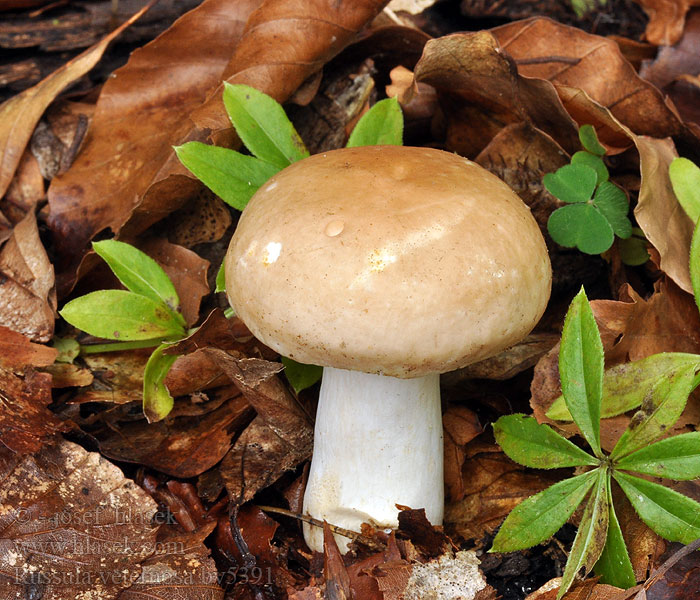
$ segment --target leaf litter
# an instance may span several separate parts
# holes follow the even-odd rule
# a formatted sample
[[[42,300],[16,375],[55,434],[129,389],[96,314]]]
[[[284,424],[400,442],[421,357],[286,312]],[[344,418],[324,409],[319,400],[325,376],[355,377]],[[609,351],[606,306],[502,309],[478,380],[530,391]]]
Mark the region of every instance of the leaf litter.
[[[350,598],[455,597],[466,593],[449,588],[456,569],[463,574],[480,560],[490,582],[498,569],[512,585],[527,567],[486,569],[488,541],[513,506],[557,479],[556,473],[536,473],[513,464],[493,443],[488,422],[529,402],[539,420],[560,391],[554,346],[566,302],[582,278],[598,282],[594,309],[602,330],[607,367],[661,352],[698,352],[700,322],[690,292],[687,259],[692,223],[678,208],[664,167],[680,152],[699,157],[697,126],[683,103],[697,87],[694,54],[698,12],[672,12],[666,2],[642,2],[650,17],[646,47],[626,37],[615,40],[537,16],[484,31],[461,34],[433,22],[432,38],[405,26],[371,24],[384,3],[367,0],[343,11],[323,0],[310,3],[207,0],[145,46],[83,105],[78,97],[62,125],[58,117],[61,99],[46,113],[59,91],[96,63],[116,31],[32,90],[0,108],[6,114],[0,177],[5,196],[0,203],[0,392],[6,409],[0,423],[5,471],[2,507],[6,545],[0,555],[12,592],[61,598],[96,592],[105,598],[135,598],[145,594],[216,599],[226,597]],[[175,161],[171,146],[197,139],[237,147],[220,99],[220,81],[251,84],[281,101],[292,98],[315,108],[297,113],[299,131],[309,131],[330,104],[312,104],[321,93],[333,96],[353,78],[344,74],[333,88],[322,83],[344,69],[369,75],[372,102],[385,92],[383,85],[403,78],[396,93],[405,109],[407,143],[437,145],[472,158],[507,181],[528,202],[542,229],[558,202],[542,187],[542,176],[563,166],[578,149],[577,126],[592,123],[609,153],[608,168],[631,193],[636,221],[645,235],[653,262],[642,268],[615,267],[615,278],[600,277],[607,267],[548,242],[553,259],[556,295],[535,338],[490,363],[443,380],[449,399],[445,414],[446,485],[449,492],[445,529],[434,528],[417,512],[404,510],[397,534],[363,530],[354,559],[342,558],[329,532],[322,559],[305,549],[297,519],[255,507],[257,499],[301,512],[298,499],[311,446],[316,388],[292,394],[274,352],[260,344],[239,321],[223,318],[224,299],[209,295],[215,269],[221,261],[234,217]],[[72,363],[53,363],[57,351],[46,345],[55,329],[56,294],[62,298],[74,287],[99,289],[102,279],[88,243],[112,235],[137,244],[162,264],[175,283],[188,326],[203,325],[169,351],[179,356],[165,383],[177,401],[168,420],[148,425],[140,412],[140,384],[147,353],[78,354]],[[26,527],[32,541],[44,542],[34,524],[120,506],[115,498],[150,518],[141,523],[111,523],[99,533],[104,544],[119,530],[134,539],[135,551],[120,554],[122,580],[58,588],[30,576],[74,573],[81,562],[83,573],[111,574],[96,552],[36,556],[15,539]],[[690,586],[670,566],[637,590],[624,591],[589,580],[575,584],[565,599],[677,598]],[[624,505],[618,516],[631,548],[637,581],[643,581],[662,563],[665,544]],[[530,600],[556,597],[564,554],[556,541],[546,548],[552,580],[529,594]],[[611,448],[631,416],[603,420],[601,445]],[[693,394],[675,429],[694,432],[700,407]],[[79,528],[55,530],[53,541],[80,540],[95,535],[84,518]],[[51,130],[32,144],[33,155],[24,150],[44,114]],[[71,438],[100,449],[101,455],[60,439],[69,429]],[[693,481],[682,483],[684,494],[700,496]],[[156,507],[166,507],[175,520],[159,520]],[[496,598],[494,589],[487,585],[475,597]],[[81,146],[80,124],[90,116],[89,128]],[[512,589],[499,590],[504,598],[525,598]],[[32,519],[6,521],[24,510]],[[22,112],[21,135],[11,135]],[[469,385],[475,376],[488,393]],[[104,457],[122,464],[127,477]],[[475,547],[478,560],[464,554]],[[400,64],[409,74],[390,71]]]

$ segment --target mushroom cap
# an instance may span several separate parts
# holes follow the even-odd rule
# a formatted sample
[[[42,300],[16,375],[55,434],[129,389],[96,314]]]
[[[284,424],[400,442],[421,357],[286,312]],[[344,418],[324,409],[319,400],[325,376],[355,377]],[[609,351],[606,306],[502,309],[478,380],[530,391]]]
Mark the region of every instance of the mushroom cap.
[[[232,307],[257,338],[282,354],[300,362],[407,378],[456,369],[496,354],[526,336],[543,314],[551,289],[551,268],[545,242],[529,209],[507,185],[480,166],[460,156],[435,149],[394,146],[370,146],[337,150],[311,156],[280,171],[258,190],[244,210],[225,260],[227,294]]]

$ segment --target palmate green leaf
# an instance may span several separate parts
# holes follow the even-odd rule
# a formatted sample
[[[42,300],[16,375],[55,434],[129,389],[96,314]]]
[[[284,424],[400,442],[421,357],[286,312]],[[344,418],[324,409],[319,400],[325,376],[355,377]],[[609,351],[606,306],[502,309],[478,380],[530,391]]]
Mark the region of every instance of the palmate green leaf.
[[[278,166],[251,156],[244,155],[229,149],[205,144],[198,142],[189,142],[174,148],[177,155],[182,164],[220,198],[235,209],[242,211],[255,192],[271,177],[280,170]]]
[[[157,302],[163,302],[175,312],[179,305],[179,299],[173,283],[159,264],[145,253],[129,244],[114,240],[105,240],[92,243],[93,249],[107,264],[122,284],[130,291],[152,299]]]
[[[687,544],[700,537],[700,503],[664,486],[615,470],[612,474],[630,501],[641,520],[657,534],[669,541],[676,541]]]
[[[281,169],[292,163],[307,157],[309,153],[297,131],[287,117],[281,105],[271,97],[249,86],[238,84],[233,85],[225,83],[223,99],[226,110],[238,135],[250,152],[258,158],[274,165]]]
[[[579,164],[570,164],[559,168],[556,172],[546,174],[543,179],[543,183],[548,191],[563,202],[572,203],[587,203],[592,197],[595,189],[598,175],[595,170],[587,166]]]
[[[545,541],[560,529],[584,498],[598,477],[598,471],[594,470],[559,482],[525,500],[513,509],[504,522],[494,540],[490,552],[511,552],[531,547]]]
[[[640,409],[633,417],[628,427],[623,433],[610,455],[612,459],[617,459],[646,446],[657,439],[679,419],[684,409],[694,381],[696,365],[692,365],[679,370],[659,380],[657,384],[652,388],[651,393],[643,402]]]
[[[156,339],[161,340],[185,337],[185,329],[181,316],[170,309],[164,304],[142,295],[123,290],[100,290],[80,297],[67,303],[59,313],[68,323],[90,334],[101,338],[124,341],[147,340]]]
[[[611,247],[614,240],[614,233],[611,225],[602,213],[592,204],[584,203],[564,206],[557,209],[550,215],[547,225],[548,231],[553,240],[562,246],[571,248],[575,247],[587,254],[596,255],[606,251]]]
[[[700,309],[700,218],[695,227],[691,242],[690,253],[690,259],[689,263],[691,283],[693,290],[695,301],[699,311]]]
[[[588,123],[580,127],[578,133],[581,143],[585,149],[595,155],[602,156],[606,154],[606,149],[600,144],[594,127]]]
[[[603,550],[594,568],[595,573],[601,577],[601,582],[625,589],[632,587],[636,584],[636,579],[629,555],[614,508],[612,498],[612,491],[610,483],[610,473],[608,470],[607,479],[607,487],[609,511],[609,519],[607,537]]]
[[[557,433],[546,424],[540,424],[532,417],[521,414],[513,414],[500,417],[493,425],[495,439],[507,455],[516,462],[528,467],[545,469],[588,465],[597,466],[600,461]]]
[[[592,492],[588,500],[563,573],[557,600],[561,599],[568,590],[581,569],[588,573],[594,566],[598,560],[606,543],[610,510],[609,509],[608,476],[604,468],[594,471],[597,475]]]
[[[586,151],[578,151],[571,157],[571,164],[582,165],[590,168],[597,172],[597,183],[598,185],[609,180],[609,173],[607,168],[601,157]]]
[[[679,202],[692,221],[697,223],[700,216],[700,168],[691,161],[685,158],[675,158],[669,166],[669,175],[674,192]]]
[[[601,417],[606,418],[618,415],[638,407],[649,394],[658,381],[674,377],[674,374],[689,368],[700,369],[700,355],[685,353],[660,353],[639,360],[618,365],[606,370],[604,375],[603,390],[603,399],[601,409]],[[564,421],[572,421],[571,416],[566,406],[563,396],[559,396],[546,413],[547,417],[553,420]]]
[[[600,443],[600,421],[604,364],[604,353],[599,331],[583,287],[571,303],[565,318],[559,354],[559,368],[563,395],[572,418],[597,457],[602,458]]]
[[[398,101],[394,98],[387,98],[376,103],[357,123],[348,139],[347,147],[352,147],[376,145],[403,145],[403,114]]]
[[[143,412],[149,422],[156,422],[166,417],[172,409],[174,401],[164,382],[171,367],[178,357],[177,355],[166,355],[162,352],[167,348],[169,344],[162,344],[151,353],[144,370],[143,381]]]
[[[632,225],[630,220],[627,215],[629,211],[629,201],[625,193],[622,189],[610,182],[603,182],[596,190],[593,200],[594,204],[607,220],[612,228],[615,235],[622,239],[628,239],[632,234]]]
[[[636,451],[615,462],[615,468],[675,480],[691,480],[700,478],[700,432],[691,432],[664,439]]]
[[[297,362],[287,357],[282,357],[281,360],[285,368],[284,372],[287,379],[297,393],[313,385],[321,379],[323,372],[323,367],[315,365],[310,365]]]

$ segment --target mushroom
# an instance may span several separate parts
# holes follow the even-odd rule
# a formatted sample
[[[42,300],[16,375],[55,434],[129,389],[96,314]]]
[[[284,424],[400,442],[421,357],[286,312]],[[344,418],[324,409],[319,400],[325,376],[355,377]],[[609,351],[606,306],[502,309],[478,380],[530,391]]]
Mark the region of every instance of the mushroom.
[[[439,375],[491,356],[524,338],[540,319],[549,298],[552,272],[544,240],[528,208],[504,182],[476,164],[460,156],[435,149],[371,145],[316,154],[284,169],[258,190],[243,212],[226,257],[227,294],[232,307],[257,338],[282,354],[300,362],[324,366],[315,430],[314,450],[304,501],[304,510],[313,517],[356,532],[364,521],[378,528],[397,527],[398,505],[424,509],[431,524],[441,524],[443,516],[443,449]],[[310,549],[323,551],[323,534],[319,528],[304,524],[304,535]],[[347,551],[348,538],[336,536],[342,551]]]

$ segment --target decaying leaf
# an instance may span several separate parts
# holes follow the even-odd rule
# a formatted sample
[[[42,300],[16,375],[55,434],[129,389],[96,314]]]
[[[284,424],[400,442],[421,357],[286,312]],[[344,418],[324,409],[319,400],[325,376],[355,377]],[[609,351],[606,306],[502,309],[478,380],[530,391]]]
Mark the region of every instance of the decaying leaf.
[[[51,365],[58,354],[58,350],[44,345],[32,343],[27,337],[8,328],[0,325],[0,367],[10,370],[21,371],[28,367],[34,367]]]
[[[661,46],[671,46],[677,43],[683,32],[686,14],[691,7],[700,5],[699,0],[635,0],[646,12],[650,20],[646,29],[646,37],[649,42]]]
[[[476,414],[465,406],[450,406],[443,416],[444,438],[444,471],[445,485],[449,496],[454,502],[464,497],[465,485],[462,475],[462,469],[465,457],[464,446],[483,431]]]

